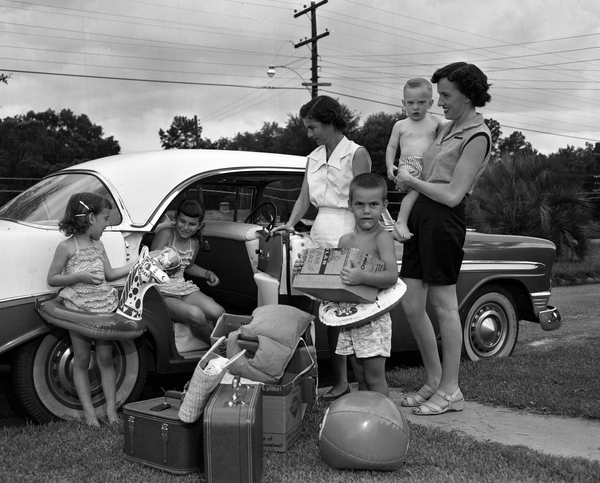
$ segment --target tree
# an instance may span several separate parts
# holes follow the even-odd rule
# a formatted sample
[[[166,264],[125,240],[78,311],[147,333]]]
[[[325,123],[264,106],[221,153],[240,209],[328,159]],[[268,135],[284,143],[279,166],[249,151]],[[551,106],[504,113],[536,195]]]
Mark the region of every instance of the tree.
[[[502,154],[506,153],[511,155],[516,153],[520,150],[524,150],[526,149],[532,152],[536,152],[533,148],[531,144],[525,140],[525,136],[519,131],[514,131],[509,137],[505,138],[499,139],[498,146],[499,153]]]
[[[159,136],[163,149],[197,149],[204,147],[200,137],[203,128],[198,124],[196,118],[188,118],[184,116],[175,116],[170,127],[166,132],[162,129],[159,130]]]
[[[561,175],[552,169],[543,158],[527,152],[519,152],[513,155],[504,153],[499,160],[490,163],[478,182],[472,196],[468,198],[467,209],[467,217],[471,225],[480,232],[522,235],[545,238],[555,243],[558,256],[565,254],[576,254],[580,259],[584,259],[589,247],[588,241],[591,230],[591,220],[592,204],[578,183],[565,181]]]
[[[499,122],[491,118],[485,118],[484,121],[490,131],[492,139],[491,140],[491,154],[492,158],[496,158],[500,155],[500,150],[498,144],[502,133]]]
[[[38,113],[30,111],[26,114],[13,117],[8,117],[0,121],[0,171],[7,176],[40,177],[62,168],[88,160],[120,153],[120,147],[113,137],[104,138],[102,127],[92,124],[86,115],[75,116],[71,110],[64,109],[59,113],[49,110]]]
[[[227,149],[261,152],[275,152],[275,146],[277,138],[280,136],[283,129],[275,122],[270,123],[265,122],[260,130],[253,133],[247,132],[243,133],[238,133],[230,142],[227,147]]]
[[[379,174],[387,179],[386,162],[385,163],[387,146],[392,129],[395,123],[400,120],[406,118],[406,115],[401,112],[390,114],[383,112],[369,115],[353,140],[366,148],[369,153],[372,160],[372,172]],[[399,154],[400,153],[396,153],[396,158]]]

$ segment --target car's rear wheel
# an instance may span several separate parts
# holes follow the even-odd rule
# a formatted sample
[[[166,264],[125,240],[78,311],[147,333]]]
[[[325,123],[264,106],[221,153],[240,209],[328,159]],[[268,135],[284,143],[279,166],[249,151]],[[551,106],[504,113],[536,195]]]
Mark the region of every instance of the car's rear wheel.
[[[474,361],[482,359],[498,357],[508,357],[514,350],[518,334],[518,322],[517,313],[514,302],[510,294],[504,289],[498,286],[487,286],[479,289],[469,298],[460,310],[460,315],[463,331],[463,355]]]
[[[70,336],[67,331],[57,329],[27,344],[17,352],[13,361],[13,375],[15,390],[19,399],[31,417],[39,423],[45,423],[55,419],[75,419],[83,417],[83,411],[73,384],[73,355]],[[117,386],[117,408],[129,400],[135,400],[140,396],[146,381],[148,366],[148,351],[142,338],[132,340],[114,341],[113,349]],[[89,373],[92,401],[99,417],[105,416],[105,400],[102,390],[99,371],[93,353]]]

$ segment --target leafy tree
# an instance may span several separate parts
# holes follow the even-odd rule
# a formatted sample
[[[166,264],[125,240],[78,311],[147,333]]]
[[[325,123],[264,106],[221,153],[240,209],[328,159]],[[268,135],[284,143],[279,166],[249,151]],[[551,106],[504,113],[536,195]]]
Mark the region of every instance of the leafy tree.
[[[387,178],[385,157],[390,134],[395,123],[399,120],[406,118],[406,115],[401,112],[390,114],[382,112],[368,116],[354,139],[359,144],[365,147],[369,153],[372,160],[372,172],[379,174]]]
[[[531,144],[525,140],[525,136],[519,131],[514,131],[509,137],[505,138],[499,139],[498,144],[498,149],[500,154],[514,154],[521,150],[528,150],[532,152],[538,152],[533,149]]]
[[[253,133],[247,132],[243,133],[239,133],[232,139],[226,149],[262,152],[275,152],[275,144],[283,129],[275,122],[270,123],[265,122],[260,130]]]
[[[499,122],[491,118],[485,118],[484,121],[490,131],[492,139],[491,140],[492,145],[491,150],[491,157],[496,158],[500,155],[500,150],[498,145],[500,138],[502,134],[501,128]]]
[[[313,140],[308,138],[305,127],[301,119],[298,115],[288,114],[288,119],[284,128],[275,142],[274,147],[275,152],[286,154],[305,156],[315,149],[316,146]]]
[[[480,232],[524,235],[545,238],[554,242],[557,247],[557,255],[568,254],[575,254],[583,260],[589,248],[588,239],[591,232],[591,215],[592,205],[579,184],[572,182],[565,182],[564,178],[550,167],[543,157],[521,151],[513,155],[504,153],[501,158],[490,164],[481,177],[467,205],[467,214],[470,224]]]
[[[103,138],[103,131],[101,127],[93,124],[86,115],[75,116],[72,111],[65,109],[58,113],[50,110],[38,113],[31,111],[24,115],[6,118],[0,121],[0,170],[7,176],[39,177],[68,166],[92,159],[120,153],[120,147],[113,137]]]
[[[162,129],[159,130],[159,136],[163,149],[198,149],[206,146],[206,142],[202,141],[200,136],[202,131],[202,127],[197,122],[196,118],[188,118],[184,116],[175,116],[170,127],[166,132]]]

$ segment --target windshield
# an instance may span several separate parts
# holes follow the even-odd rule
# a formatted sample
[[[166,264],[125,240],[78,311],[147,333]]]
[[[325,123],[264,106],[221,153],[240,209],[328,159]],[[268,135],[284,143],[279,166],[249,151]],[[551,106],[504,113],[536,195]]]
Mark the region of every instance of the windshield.
[[[64,215],[67,203],[71,195],[81,192],[90,192],[98,194],[109,199],[113,207],[109,221],[109,225],[119,225],[122,220],[121,214],[116,207],[115,201],[104,185],[94,176],[83,174],[64,174],[44,179],[0,208],[0,219],[5,219],[49,226],[58,226],[58,222]]]

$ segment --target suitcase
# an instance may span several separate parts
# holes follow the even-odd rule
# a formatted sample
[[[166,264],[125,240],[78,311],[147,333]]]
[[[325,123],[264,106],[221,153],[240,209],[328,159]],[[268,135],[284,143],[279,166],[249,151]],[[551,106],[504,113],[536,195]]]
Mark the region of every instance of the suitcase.
[[[241,482],[256,483],[261,481],[263,462],[263,402],[261,385],[249,386],[239,385],[239,377],[234,379],[233,385],[220,384],[210,398],[205,408],[203,426],[205,481],[209,483],[222,483]]]
[[[188,474],[198,471],[203,467],[202,426],[202,419],[192,424],[185,423],[179,419],[178,412],[181,405],[181,393],[177,391],[167,391],[164,397],[151,399],[127,404],[123,407],[124,419],[124,459],[137,462],[159,469],[177,474]]]

